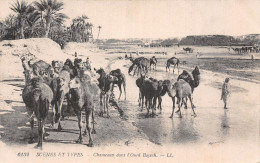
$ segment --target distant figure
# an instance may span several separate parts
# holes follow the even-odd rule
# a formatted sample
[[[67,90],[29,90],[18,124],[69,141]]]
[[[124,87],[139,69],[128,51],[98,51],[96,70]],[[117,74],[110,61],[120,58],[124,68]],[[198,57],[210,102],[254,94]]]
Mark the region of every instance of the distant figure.
[[[86,62],[86,67],[90,70],[91,70],[91,66],[90,62],[89,57],[87,57]]]
[[[251,58],[252,62],[254,59],[254,55],[252,53]]]
[[[223,100],[224,104],[224,109],[227,109],[227,102],[228,98],[230,95],[229,88],[230,90],[229,85],[229,80],[231,79],[227,78],[226,78],[224,83],[223,84],[222,89],[221,100]]]
[[[74,56],[77,58],[77,53],[76,51]]]

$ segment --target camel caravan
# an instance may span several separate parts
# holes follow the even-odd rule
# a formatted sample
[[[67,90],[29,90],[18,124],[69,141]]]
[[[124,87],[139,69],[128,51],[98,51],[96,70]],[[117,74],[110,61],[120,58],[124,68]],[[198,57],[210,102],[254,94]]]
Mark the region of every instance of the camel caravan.
[[[259,53],[260,51],[260,47],[256,46],[250,46],[248,47],[234,48],[231,49],[239,54],[246,53]]]
[[[74,113],[78,119],[78,124],[80,131],[78,140],[75,142],[82,143],[82,118],[83,112],[85,112],[86,118],[86,128],[84,134],[89,134],[89,147],[94,146],[91,133],[96,133],[94,126],[94,112],[96,105],[96,101],[99,101],[102,108],[99,115],[103,117],[103,113],[107,113],[108,118],[109,116],[108,106],[110,98],[113,93],[113,88],[116,83],[121,91],[121,85],[123,85],[126,100],[125,83],[126,85],[125,76],[121,73],[120,69],[115,70],[108,74],[105,73],[103,69],[91,71],[91,67],[88,61],[84,62],[79,58],[75,58],[73,63],[69,58],[64,63],[60,61],[54,61],[50,64],[42,60],[38,60],[33,56],[28,54],[20,57],[24,69],[25,87],[22,93],[22,97],[28,113],[32,131],[34,126],[34,115],[38,122],[38,130],[39,138],[36,148],[42,148],[42,143],[45,138],[46,133],[45,132],[44,127],[49,111],[49,107],[52,112],[52,117],[51,128],[57,128],[57,131],[61,131],[63,128],[61,125],[60,121],[64,120],[65,115],[65,111],[69,113]],[[67,108],[62,107],[65,100],[67,103]],[[30,143],[34,142],[32,135],[29,142]],[[99,79],[97,76],[99,73]]]
[[[36,148],[41,148],[46,135],[45,129],[45,125],[48,114],[51,113],[51,128],[62,131],[63,127],[60,121],[64,121],[66,116],[75,114],[78,120],[79,136],[76,142],[83,143],[83,135],[88,135],[89,140],[88,147],[94,146],[92,134],[96,133],[94,124],[95,113],[102,117],[110,117],[109,108],[111,102],[114,98],[114,87],[117,86],[119,90],[119,95],[118,100],[120,100],[123,92],[124,100],[127,100],[126,89],[126,78],[119,68],[111,71],[107,73],[103,68],[95,69],[91,69],[88,57],[85,63],[81,58],[75,57],[74,61],[67,59],[64,63],[55,59],[50,64],[42,60],[37,60],[34,55],[25,55],[20,57],[22,65],[24,69],[25,87],[22,93],[22,97],[28,113],[32,131],[34,126],[34,117],[36,117],[38,124],[38,130],[39,138]],[[181,108],[183,104],[187,110],[187,101],[190,101],[194,116],[196,116],[192,95],[195,88],[199,86],[200,80],[200,72],[198,66],[190,73],[185,70],[179,75],[177,81],[169,80],[158,80],[154,78],[148,77],[150,71],[157,71],[156,67],[158,59],[153,55],[151,58],[140,57],[136,58],[129,57],[132,64],[127,71],[130,76],[133,70],[133,76],[137,76],[136,85],[139,90],[138,102],[142,112],[145,107],[147,111],[146,117],[154,117],[158,108],[162,114],[162,97],[167,94],[172,98],[173,106],[171,117],[173,117],[175,105],[177,101],[178,107],[177,113],[181,119]],[[175,68],[179,69],[180,60],[175,57],[171,57],[166,62],[166,72],[170,71],[170,66],[173,65],[173,73],[175,73]],[[83,131],[82,121],[84,111],[85,115],[86,128]],[[31,136],[29,143],[34,143],[33,135]],[[65,108],[63,106],[64,102],[67,104]],[[100,110],[94,110],[99,106]]]

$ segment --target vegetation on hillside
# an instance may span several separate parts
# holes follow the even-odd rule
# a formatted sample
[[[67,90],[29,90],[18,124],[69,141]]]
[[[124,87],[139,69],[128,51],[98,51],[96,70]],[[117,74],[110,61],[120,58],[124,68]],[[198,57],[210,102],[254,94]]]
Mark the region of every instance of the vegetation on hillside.
[[[92,31],[93,25],[88,20],[89,18],[85,15],[79,16],[76,18],[72,19],[71,25],[67,27],[64,24],[65,20],[70,18],[62,12],[63,8],[65,4],[56,0],[40,0],[29,3],[23,0],[18,0],[12,4],[11,4],[10,8],[14,13],[9,15],[2,21],[0,21],[0,40],[9,40],[29,38],[37,38],[46,37],[50,38],[56,42],[62,47],[68,42],[93,42],[93,35]],[[98,26],[99,32],[100,33],[101,26]]]

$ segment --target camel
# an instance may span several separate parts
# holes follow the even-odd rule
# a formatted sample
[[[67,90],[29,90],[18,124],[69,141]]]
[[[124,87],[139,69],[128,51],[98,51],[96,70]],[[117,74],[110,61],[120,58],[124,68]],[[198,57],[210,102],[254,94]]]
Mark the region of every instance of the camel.
[[[137,68],[139,71],[139,73],[142,73],[142,71],[145,71],[145,73],[148,73],[149,66],[150,62],[147,58],[141,57],[137,58],[135,60],[131,59],[132,63],[133,63],[130,67],[128,73],[129,75],[130,73],[133,69],[135,65],[136,67],[136,68],[134,72],[133,77],[136,73]]]
[[[173,57],[169,59],[168,59],[166,63],[166,73],[168,68],[170,73],[170,66],[173,65],[174,65],[173,72],[174,73],[175,66],[177,66],[178,72],[179,75],[179,66],[180,60],[178,58],[174,57]]]
[[[118,81],[114,81],[112,87],[112,92],[114,88],[115,83],[116,85],[117,83],[120,93],[118,100],[120,100],[121,94],[122,94],[121,85],[123,84],[124,91],[125,97],[125,101],[126,99],[126,81],[125,76],[122,72],[121,74],[121,70],[119,69],[115,69],[117,70],[112,70],[110,73],[110,75],[114,76],[118,78]]]
[[[94,69],[100,76],[98,79],[99,84],[98,85],[101,91],[100,96],[100,102],[101,108],[103,107],[104,111],[104,113],[107,113],[107,118],[108,117],[110,117],[108,110],[108,106],[110,97],[111,96],[113,92],[112,91],[112,86],[113,82],[114,82],[118,81],[117,77],[111,75],[107,75],[103,69],[101,68],[98,70]],[[101,109],[101,111],[100,115],[103,116],[103,110]],[[106,111],[107,108],[107,112]]]
[[[193,80],[190,74],[185,70],[183,70],[182,74],[179,75],[177,80],[183,79],[184,80],[189,83],[190,87],[191,85],[192,93],[194,92],[194,88],[198,87],[200,82],[200,72],[198,66],[196,66],[192,72]],[[187,108],[187,97],[185,101],[184,100],[185,108],[186,110]],[[195,104],[194,107],[195,109]]]
[[[48,115],[49,105],[50,104],[52,99],[53,99],[53,93],[49,86],[47,84],[43,83],[43,81],[41,77],[31,78],[31,83],[30,85],[26,85],[22,93],[22,97],[24,102],[26,106],[26,109],[30,118],[29,117],[30,120],[31,130],[33,130],[34,124],[33,113],[34,113],[37,119],[38,123],[38,133],[39,135],[38,142],[37,146],[34,147],[38,148],[42,148],[42,144],[44,137],[44,127],[45,121]],[[33,143],[33,138],[31,134],[29,143]]]
[[[139,96],[139,106],[141,105],[140,103],[142,103],[141,112],[143,109],[144,99],[145,97],[145,105],[147,109],[147,116],[149,116],[149,110],[152,109],[152,116],[156,115],[155,114],[154,111],[156,107],[156,103],[157,97],[159,102],[158,107],[160,107],[162,99],[161,98],[161,92],[163,89],[162,85],[163,81],[157,81],[156,79],[150,78],[147,80],[145,80],[145,76],[141,76],[140,78],[136,80],[136,83],[139,88],[140,91]],[[161,114],[161,109],[160,112]]]
[[[53,120],[52,125],[54,125],[54,123],[58,123],[58,131],[60,131],[62,130],[60,122],[63,118],[64,120],[64,109],[62,109],[63,103],[66,95],[67,101],[69,98],[69,89],[68,85],[70,80],[70,74],[68,71],[64,70],[62,70],[57,78],[54,78],[51,83],[50,86],[53,92],[54,96],[54,97],[51,104],[52,104],[53,112]],[[67,103],[67,111],[68,109],[70,104],[68,100]]]
[[[153,70],[156,70],[157,60],[155,56],[154,55],[151,59],[150,57],[150,72],[152,67],[151,65],[153,65]]]
[[[236,52],[238,52],[238,54],[241,54],[242,50],[241,48],[231,48]]]
[[[33,69],[33,72],[35,76],[44,75],[48,75],[50,70],[52,67],[51,65],[42,60],[40,60],[32,64],[31,65],[31,61],[32,60],[28,61],[28,65]]]
[[[184,52],[185,50],[187,54],[187,52],[192,53],[193,51],[193,49],[188,47],[187,48],[183,48]]]
[[[58,74],[60,72],[61,72],[63,66],[63,62],[61,61],[57,61],[53,60],[52,62],[52,66],[54,70],[54,72]]]
[[[141,106],[141,102],[143,104],[142,100],[143,102],[142,96],[141,87],[143,84],[147,76],[141,73],[141,76],[136,80],[136,84],[139,89],[139,96],[138,100],[139,104],[139,108]],[[143,109],[143,106],[142,107]]]
[[[190,86],[187,82],[182,79],[179,80],[173,84],[173,81],[167,80],[166,79],[163,83],[163,88],[162,92],[167,92],[170,97],[172,98],[173,104],[172,114],[171,114],[170,118],[174,118],[173,117],[175,106],[175,96],[177,99],[178,107],[180,111],[179,112],[179,117],[182,118],[181,111],[181,105],[184,98],[188,97],[190,101],[191,105],[194,115],[195,118],[196,114],[194,110],[192,99],[192,91]]]
[[[89,139],[89,143],[88,145],[89,147],[93,147],[93,142],[92,133],[97,133],[95,132],[94,123],[94,100],[93,93],[87,81],[87,77],[83,75],[80,77],[77,76],[69,82],[69,86],[71,97],[69,100],[71,103],[77,116],[79,129],[80,131],[78,140],[75,142],[79,143],[83,143],[82,136],[82,119],[83,113],[81,112],[85,111],[86,123],[86,128],[88,132]],[[91,125],[90,118],[92,118],[93,127],[92,131]]]

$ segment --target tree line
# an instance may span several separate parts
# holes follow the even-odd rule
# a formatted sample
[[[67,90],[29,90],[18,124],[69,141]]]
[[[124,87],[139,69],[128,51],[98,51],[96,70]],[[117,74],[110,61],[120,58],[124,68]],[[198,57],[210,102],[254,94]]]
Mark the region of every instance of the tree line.
[[[14,2],[16,3],[11,4],[10,8],[14,13],[7,16],[4,20],[0,21],[0,40],[9,40],[31,38],[50,38],[56,42],[62,47],[68,42],[92,42],[94,41],[92,29],[94,25],[88,21],[89,18],[85,15],[79,16],[73,19],[71,25],[67,27],[64,24],[65,20],[70,18],[67,15],[61,12],[64,6],[64,3],[57,0],[42,0],[36,1],[29,3],[23,0]],[[101,26],[98,26],[98,38],[100,32]]]

